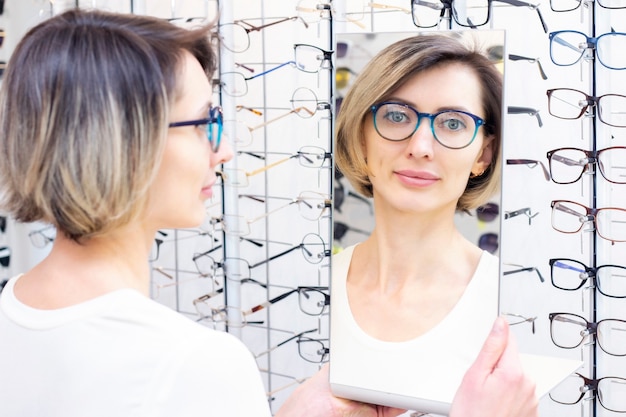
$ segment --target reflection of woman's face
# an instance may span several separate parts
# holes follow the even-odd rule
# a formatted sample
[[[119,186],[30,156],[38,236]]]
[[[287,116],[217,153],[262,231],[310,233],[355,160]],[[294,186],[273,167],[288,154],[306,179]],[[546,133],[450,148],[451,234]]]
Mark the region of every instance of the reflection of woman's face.
[[[474,140],[469,146],[461,149],[449,149],[438,143],[432,133],[429,119],[423,118],[418,129],[410,138],[403,141],[393,142],[380,137],[375,129],[370,115],[365,123],[365,152],[375,199],[378,207],[390,206],[397,210],[419,212],[454,212],[458,200],[464,191],[471,173],[479,174],[486,169],[491,158],[491,149],[484,135],[484,127],[480,127]],[[420,112],[433,113],[447,109],[464,110],[484,119],[480,82],[472,69],[461,64],[454,63],[427,70],[414,76],[384,101],[406,102]]]

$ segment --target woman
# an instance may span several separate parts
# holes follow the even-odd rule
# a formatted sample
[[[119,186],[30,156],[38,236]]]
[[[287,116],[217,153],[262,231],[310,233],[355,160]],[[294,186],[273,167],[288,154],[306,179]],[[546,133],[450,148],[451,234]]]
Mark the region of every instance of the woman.
[[[13,53],[0,94],[0,182],[3,208],[19,222],[43,221],[54,225],[58,233],[49,256],[29,271],[11,279],[0,296],[0,415],[5,416],[270,416],[270,412],[255,361],[243,344],[227,333],[210,330],[149,299],[149,254],[156,231],[163,228],[199,226],[205,215],[204,202],[212,196],[217,167],[234,156],[227,143],[221,143],[221,110],[213,104],[210,80],[217,62],[208,38],[209,28],[187,31],[162,20],[148,17],[73,10],[47,20],[29,31]],[[280,416],[394,416],[401,411],[338,399],[330,395],[326,367],[297,389],[276,415]],[[483,359],[468,380],[464,397],[458,402],[488,416],[491,405],[475,403],[492,395],[483,375],[506,356],[507,333],[495,330]],[[506,387],[511,399],[518,396],[519,380],[512,377]],[[475,395],[475,391],[485,389],[485,395]]]
[[[361,386],[369,390],[427,397],[449,403],[465,372],[477,355],[497,314],[499,260],[467,240],[455,227],[454,216],[457,211],[468,211],[485,203],[499,187],[502,76],[486,57],[448,35],[432,34],[407,38],[388,46],[369,62],[344,99],[336,126],[336,164],[358,192],[373,199],[375,223],[374,230],[364,242],[347,248],[332,258],[333,274],[331,316],[331,382],[343,386]],[[422,380],[421,387],[406,384],[406,378]],[[355,369],[367,369],[368,376]]]

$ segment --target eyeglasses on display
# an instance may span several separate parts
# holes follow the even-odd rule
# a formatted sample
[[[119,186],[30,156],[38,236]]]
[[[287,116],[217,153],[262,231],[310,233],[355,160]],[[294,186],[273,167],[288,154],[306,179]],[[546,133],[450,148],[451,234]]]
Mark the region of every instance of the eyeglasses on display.
[[[311,329],[309,330],[305,330],[287,338],[265,350],[254,355],[255,358],[258,358],[267,354],[271,352],[288,343],[293,340],[297,340],[304,335],[309,333],[316,332],[319,330],[317,329]]]
[[[476,215],[479,220],[485,222],[491,222],[495,220],[499,216],[500,212],[500,208],[498,204],[493,202],[489,202],[476,208]]]
[[[303,146],[295,153],[257,169],[252,171],[245,171],[241,169],[225,169],[220,175],[224,184],[235,187],[245,187],[249,185],[249,178],[259,174],[293,159],[298,159],[300,165],[307,168],[322,168],[326,160],[331,158],[332,154],[319,147],[313,146]],[[240,154],[244,154],[252,156],[259,159],[265,159],[262,153],[248,152],[241,151]],[[269,151],[264,154],[270,154]]]
[[[306,314],[312,316],[320,316],[325,312],[330,304],[330,296],[323,291],[328,291],[328,287],[312,286],[299,286],[299,287],[292,289],[255,306],[244,312],[245,315],[250,315],[268,307],[294,294],[298,294],[298,304],[301,311]]]
[[[581,316],[570,313],[549,313],[551,338],[554,344],[559,347],[567,349],[572,349],[581,345],[588,336],[594,335],[600,348],[606,353],[613,356],[626,356],[626,321],[618,319],[606,319],[595,322],[590,322]]]
[[[552,212],[552,227],[556,230],[563,233],[577,233],[582,229],[583,225],[589,222],[593,222],[595,226],[595,230],[599,237],[612,242],[626,242],[626,209],[610,207],[602,208],[590,208],[576,202],[565,200],[554,200],[551,202]]]
[[[498,234],[492,232],[488,232],[483,234],[479,237],[478,244],[479,248],[487,251],[492,254],[496,253],[499,247],[499,239]]]
[[[299,16],[293,16],[276,20],[266,24],[256,26],[245,20],[237,20],[232,23],[229,23],[220,25],[219,29],[221,44],[227,49],[236,53],[245,52],[250,47],[250,32],[259,32],[263,29],[282,23],[292,21],[298,21],[302,23],[305,28],[309,28],[307,22]]]
[[[213,106],[209,108],[207,118],[194,120],[170,123],[169,126],[171,128],[189,126],[193,126],[197,127],[202,126],[206,126],[205,131],[213,152],[218,152],[221,142],[223,127],[223,116],[221,107],[217,106]]]
[[[536,11],[544,32],[548,34],[548,29],[544,19],[538,6],[527,2],[516,0],[471,0],[467,1],[449,0],[412,0],[411,7],[414,25],[420,28],[429,28],[438,26],[445,17],[448,10],[448,16],[456,22],[459,26],[474,28],[486,25],[491,18],[491,13],[494,1],[518,7],[527,7]]]
[[[552,150],[546,153],[549,163],[550,174],[552,181],[558,184],[569,184],[577,182],[582,176],[586,172],[590,170],[591,165],[596,164],[601,174],[607,181],[617,184],[626,184],[626,147],[611,147],[595,151],[589,151],[577,148],[566,147]]]
[[[579,373],[575,373],[554,388],[549,395],[552,400],[561,404],[571,405],[579,403],[583,398],[587,392],[596,391],[596,397],[601,406],[607,410],[619,413],[626,413],[626,379],[619,377],[606,377],[595,379],[586,378]]]
[[[600,63],[607,68],[615,70],[621,70],[626,69],[626,56],[614,52],[626,49],[626,33],[612,32],[603,34],[596,37],[590,37],[581,32],[572,30],[563,30],[549,33],[550,45],[550,55],[551,59],[555,65],[564,66],[569,66],[579,62],[587,50],[595,50],[595,55]]]
[[[566,258],[551,258],[549,262],[551,270],[551,280],[554,287],[568,291],[575,291],[579,289],[591,279],[595,283],[594,287],[605,296],[615,298],[626,298],[626,267],[618,265],[603,265],[596,267],[590,267],[579,261]]]
[[[583,4],[586,6],[589,4],[585,1],[581,0],[550,0],[550,6],[553,11],[558,12],[565,12],[572,11],[578,8]],[[596,0],[591,4],[596,4],[603,8],[610,9],[621,9],[626,8],[626,2],[623,0]]]
[[[314,339],[309,337],[301,336],[296,342],[298,345],[298,351],[301,358],[308,362],[315,363],[324,363],[328,361],[329,357],[330,349],[326,346],[325,342],[327,343],[329,339]]]
[[[568,120],[572,120],[580,118],[588,111],[590,107],[597,106],[597,115],[600,121],[610,126],[617,127],[626,127],[626,96],[617,94],[607,94],[597,97],[588,95],[578,90],[567,88],[547,89],[548,105],[549,113],[555,117]]]
[[[337,241],[341,241],[346,234],[350,231],[364,235],[369,236],[371,232],[351,226],[346,223],[338,221],[333,222],[333,239]]]
[[[426,118],[430,120],[430,126],[433,136],[442,146],[452,149],[460,149],[469,146],[476,136],[479,127],[486,123],[483,119],[471,113],[459,110],[445,110],[432,114],[420,112],[408,104],[396,102],[383,102],[371,106],[374,126],[379,135],[385,139],[392,141],[402,141],[411,137],[418,129],[422,119]]]

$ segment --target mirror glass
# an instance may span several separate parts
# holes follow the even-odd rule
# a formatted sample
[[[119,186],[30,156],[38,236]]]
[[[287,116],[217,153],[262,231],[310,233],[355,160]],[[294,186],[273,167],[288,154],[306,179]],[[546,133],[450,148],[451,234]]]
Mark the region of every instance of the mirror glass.
[[[343,170],[336,169],[334,180],[334,248],[332,261],[330,362],[331,386],[336,395],[364,401],[414,410],[445,414],[466,370],[475,358],[498,313],[500,190],[483,199],[479,207],[455,213],[455,202],[466,187],[461,175],[501,175],[500,165],[491,163],[501,154],[499,149],[488,158],[489,147],[482,133],[486,129],[471,114],[485,117],[483,102],[471,92],[481,92],[477,77],[457,64],[434,67],[406,77],[392,86],[383,76],[391,77],[386,62],[377,62],[375,71],[366,70],[368,63],[384,48],[404,39],[429,36],[448,37],[479,51],[490,59],[498,72],[503,72],[504,31],[450,31],[444,32],[337,34],[336,62],[336,113],[353,114],[355,101],[366,101],[378,91],[372,73],[380,72],[379,82],[387,86],[387,93],[374,99],[396,104],[366,103],[375,108],[369,110],[362,127],[368,169],[378,170],[368,178],[376,190],[374,198],[365,196]],[[380,138],[408,125],[410,139],[391,141]],[[453,171],[460,180],[457,194],[442,187]],[[466,143],[456,146],[459,126],[466,126],[471,130]],[[371,86],[359,92],[358,100],[346,95],[354,86],[366,82]],[[390,69],[407,72],[399,58]],[[423,253],[408,253],[406,243],[414,248],[423,248]],[[423,152],[422,161],[409,157],[416,152]],[[438,230],[446,231],[451,240],[445,242]],[[422,241],[413,246],[412,236]],[[435,266],[427,257],[436,256]],[[395,220],[382,217],[394,213]],[[431,122],[430,133],[423,125]],[[419,120],[418,131],[411,131]],[[355,166],[354,160],[343,166]],[[339,130],[346,122],[335,125]],[[447,218],[438,211],[450,213]]]

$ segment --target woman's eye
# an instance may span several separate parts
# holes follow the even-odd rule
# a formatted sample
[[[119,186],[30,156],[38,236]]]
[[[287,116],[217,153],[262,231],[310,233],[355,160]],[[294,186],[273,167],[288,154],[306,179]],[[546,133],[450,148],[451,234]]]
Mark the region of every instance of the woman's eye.
[[[391,122],[396,123],[400,123],[407,122],[409,118],[408,117],[405,113],[397,111],[391,111],[386,114],[385,118]]]
[[[463,120],[454,116],[449,116],[442,120],[441,121],[441,126],[449,130],[454,131],[458,131],[466,129],[467,125]]]

